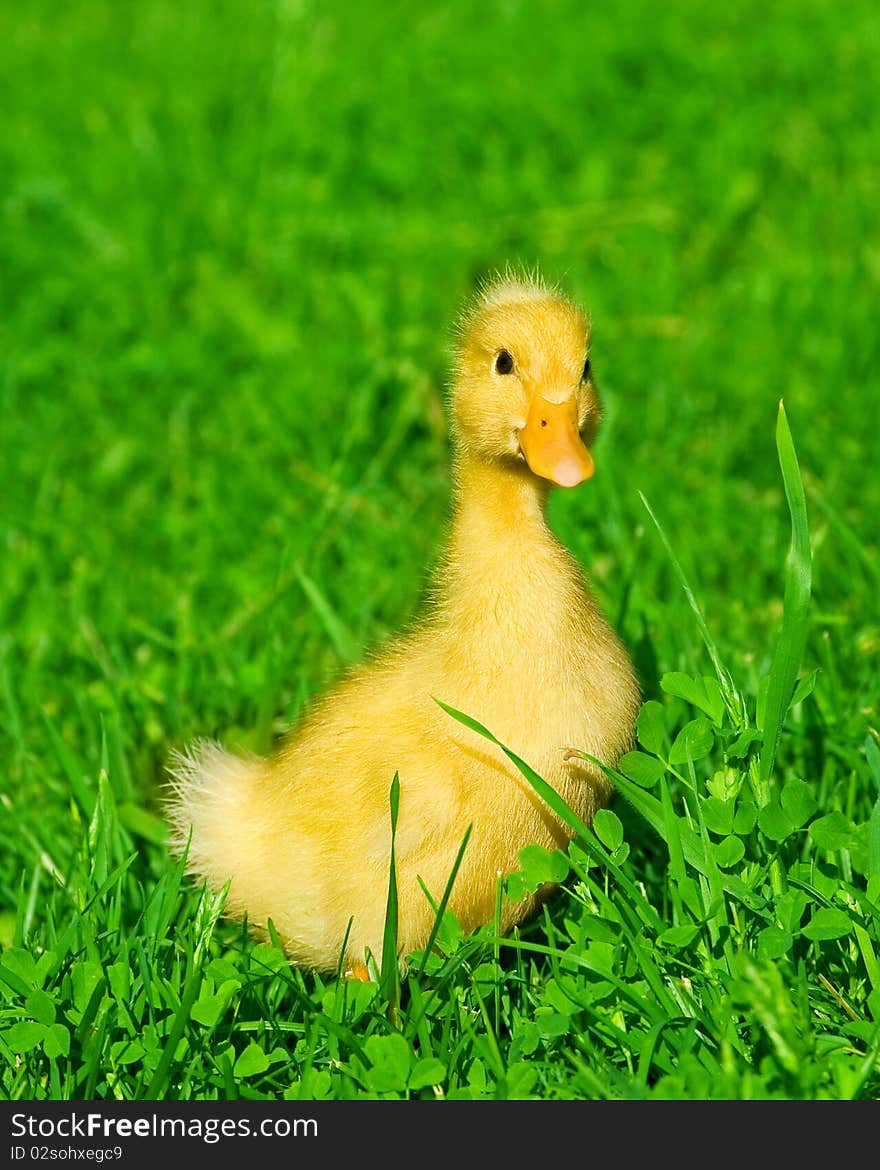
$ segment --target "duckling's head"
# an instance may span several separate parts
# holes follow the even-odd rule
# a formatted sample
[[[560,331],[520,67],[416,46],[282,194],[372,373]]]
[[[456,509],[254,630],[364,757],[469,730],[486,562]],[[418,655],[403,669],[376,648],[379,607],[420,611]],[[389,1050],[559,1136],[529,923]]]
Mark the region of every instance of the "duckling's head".
[[[461,318],[452,397],[452,410],[459,453],[484,462],[529,469],[533,474],[561,486],[573,487],[593,475],[594,465],[589,449],[599,422],[599,406],[589,358],[590,324],[584,312],[559,292],[539,280],[504,277],[487,284]]]

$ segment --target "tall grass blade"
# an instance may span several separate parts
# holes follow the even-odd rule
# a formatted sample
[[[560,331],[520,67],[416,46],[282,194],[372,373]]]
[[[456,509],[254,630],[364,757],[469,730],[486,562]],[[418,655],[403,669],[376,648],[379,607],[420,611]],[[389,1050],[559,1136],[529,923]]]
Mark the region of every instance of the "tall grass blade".
[[[497,746],[507,757],[560,819],[571,828],[584,849],[600,864],[606,867],[616,880],[632,896],[632,904],[642,918],[656,925],[656,915],[652,908],[639,893],[634,883],[624,870],[613,861],[609,853],[600,845],[591,831],[548,782],[477,720],[449,706],[435,697],[435,701],[450,716]],[[578,753],[610,775],[614,774],[601,762],[583,753]]]
[[[47,712],[41,711],[42,718],[58,760],[69,782],[71,790],[82,813],[87,819],[92,819],[98,794],[89,787],[81,767],[74,753],[70,750]]]
[[[524,761],[508,748],[490,731],[476,720],[435,698],[435,702],[450,716],[500,748],[560,819],[582,837],[589,836],[589,830],[585,823],[573,812],[552,786]]]
[[[391,783],[390,793],[391,843],[389,869],[389,884],[384,929],[382,959],[379,983],[382,993],[389,1005],[390,1012],[395,1015],[399,999],[400,977],[398,955],[398,897],[395,848],[399,806],[399,776],[396,772]]]
[[[734,683],[732,676],[722,661],[716,643],[712,637],[702,612],[669,540],[659,521],[643,493],[639,492],[640,498],[657,530],[690,607],[695,616],[701,635],[711,660],[720,685],[725,705],[735,727],[739,729],[746,725],[747,719],[745,703]]]
[[[465,832],[440,901],[435,910],[435,918],[433,927],[422,953],[418,969],[418,977],[422,975],[440,929],[442,921],[462,859],[473,829],[472,823]]]
[[[302,589],[323,625],[339,658],[346,664],[354,662],[358,654],[357,643],[348,628],[315,582],[301,570],[297,570],[296,576]]]
[[[878,792],[880,792],[880,748],[874,738],[875,733],[866,735],[865,744],[865,752],[867,761]]]
[[[791,520],[791,543],[787,561],[782,625],[769,676],[766,696],[762,746],[759,758],[759,778],[766,787],[772,772],[782,726],[795,686],[805,647],[811,589],[812,565],[805,496],[801,475],[783,404],[780,400],[776,432],[776,443]]]

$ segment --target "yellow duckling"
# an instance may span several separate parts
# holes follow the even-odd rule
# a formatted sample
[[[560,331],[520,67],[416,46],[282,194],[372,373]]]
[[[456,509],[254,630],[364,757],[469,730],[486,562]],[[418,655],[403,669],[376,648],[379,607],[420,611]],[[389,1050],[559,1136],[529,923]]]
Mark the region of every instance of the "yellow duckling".
[[[580,308],[539,281],[502,278],[485,288],[461,320],[451,404],[455,443],[454,515],[430,610],[415,628],[328,693],[271,759],[239,758],[205,741],[175,759],[169,812],[174,850],[188,853],[189,870],[217,890],[230,880],[226,910],[260,930],[271,919],[293,962],[329,973],[341,968],[366,979],[366,955],[381,963],[391,840],[389,793],[394,774],[399,774],[399,814],[396,839],[400,958],[427,945],[436,915],[418,880],[440,901],[468,826],[473,828],[448,902],[466,932],[494,919],[497,876],[519,869],[518,851],[529,843],[563,848],[571,835],[498,748],[448,715],[435,699],[472,716],[541,774],[587,823],[611,793],[605,776],[568,750],[581,749],[613,766],[630,745],[640,697],[634,671],[624,648],[597,608],[577,563],[551,532],[544,515],[550,485],[576,486],[594,473],[589,447],[600,415],[589,359],[590,326]],[[502,929],[508,929],[535,909],[534,897],[502,906]]]

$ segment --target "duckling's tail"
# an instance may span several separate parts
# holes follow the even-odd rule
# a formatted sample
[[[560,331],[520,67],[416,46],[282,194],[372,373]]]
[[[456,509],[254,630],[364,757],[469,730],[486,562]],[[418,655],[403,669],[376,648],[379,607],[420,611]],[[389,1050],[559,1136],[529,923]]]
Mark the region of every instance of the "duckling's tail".
[[[170,794],[165,805],[165,814],[170,827],[169,847],[173,855],[186,858],[187,872],[206,880],[212,888],[219,889],[233,876],[240,863],[242,832],[248,808],[253,808],[253,785],[261,770],[262,760],[234,756],[213,740],[197,740],[184,752],[172,751],[168,765]]]

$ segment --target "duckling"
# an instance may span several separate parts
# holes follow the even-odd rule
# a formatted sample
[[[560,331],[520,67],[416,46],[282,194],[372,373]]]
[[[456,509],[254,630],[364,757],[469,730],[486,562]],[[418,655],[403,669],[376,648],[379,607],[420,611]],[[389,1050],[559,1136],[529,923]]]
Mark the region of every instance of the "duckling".
[[[369,957],[381,965],[391,843],[389,792],[395,773],[399,778],[399,812],[395,837],[399,961],[428,944],[436,915],[421,883],[439,903],[468,828],[472,827],[448,903],[466,932],[494,919],[497,877],[519,869],[518,852],[529,843],[564,849],[571,834],[498,747],[452,718],[436,700],[472,716],[542,775],[586,823],[612,794],[606,775],[583,759],[578,748],[612,766],[631,745],[640,695],[632,661],[595,602],[579,565],[547,526],[546,502],[553,485],[572,489],[594,474],[591,445],[601,415],[590,357],[590,322],[580,306],[539,279],[504,276],[485,285],[459,320],[450,407],[454,438],[452,523],[427,612],[411,629],[329,691],[269,758],[243,758],[202,740],[173,760],[168,812],[173,851],[186,855],[190,872],[216,890],[229,883],[225,909],[261,933],[270,919],[295,965],[367,978]],[[535,911],[537,896],[502,903],[501,926],[505,932]]]

